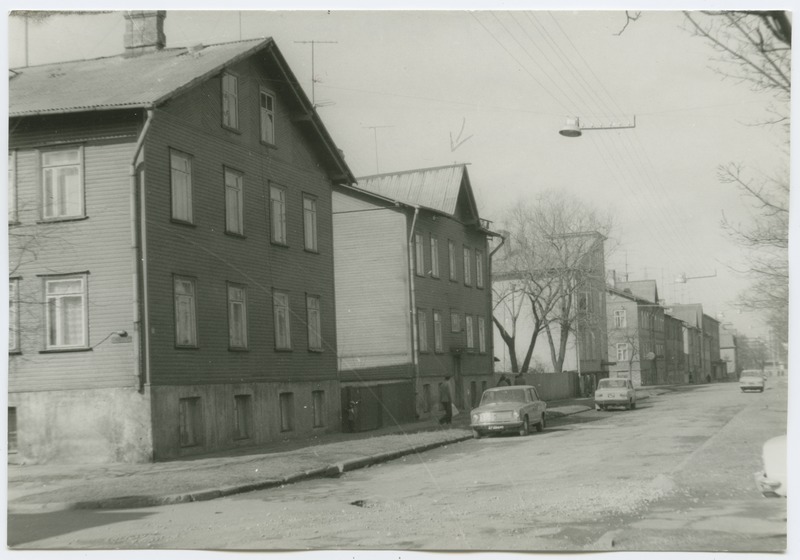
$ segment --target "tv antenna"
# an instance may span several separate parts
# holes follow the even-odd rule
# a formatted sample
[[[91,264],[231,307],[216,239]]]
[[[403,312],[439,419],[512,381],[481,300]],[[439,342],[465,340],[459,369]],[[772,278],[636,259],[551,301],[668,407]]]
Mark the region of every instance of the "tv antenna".
[[[315,44],[335,44],[339,41],[325,41],[308,40],[304,41],[294,41],[294,43],[303,44],[311,44],[311,85],[312,105],[315,107],[331,104],[329,102],[318,105],[315,100],[315,84],[319,81],[315,75]]]
[[[379,170],[378,149],[377,134],[377,129],[382,128],[390,128],[394,125],[378,125],[374,126],[367,126],[362,128],[373,129],[375,152],[376,174],[381,172]]]

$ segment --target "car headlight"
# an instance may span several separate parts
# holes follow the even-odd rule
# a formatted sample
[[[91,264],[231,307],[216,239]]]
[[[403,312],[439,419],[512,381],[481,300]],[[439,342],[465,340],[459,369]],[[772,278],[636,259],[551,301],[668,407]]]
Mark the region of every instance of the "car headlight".
[[[480,418],[478,414],[473,414],[472,417],[472,422],[475,423],[479,422],[479,418]]]
[[[519,411],[515,410],[513,411],[512,412],[512,418],[517,419],[519,418]]]

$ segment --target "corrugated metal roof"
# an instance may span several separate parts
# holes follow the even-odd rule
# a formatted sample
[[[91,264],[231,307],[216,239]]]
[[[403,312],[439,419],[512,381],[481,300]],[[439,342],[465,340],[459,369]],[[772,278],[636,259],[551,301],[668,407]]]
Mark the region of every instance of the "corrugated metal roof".
[[[383,174],[357,178],[358,188],[404,203],[427,208],[451,215],[455,214],[456,206],[463,178],[466,172],[466,166],[462,164],[448,166]]]
[[[170,97],[175,93],[232,62],[269,43],[271,39],[264,38],[206,46],[193,55],[185,48],[172,48],[132,57],[117,56],[12,69],[9,76],[9,117],[44,113],[57,113],[141,107],[149,106]]]

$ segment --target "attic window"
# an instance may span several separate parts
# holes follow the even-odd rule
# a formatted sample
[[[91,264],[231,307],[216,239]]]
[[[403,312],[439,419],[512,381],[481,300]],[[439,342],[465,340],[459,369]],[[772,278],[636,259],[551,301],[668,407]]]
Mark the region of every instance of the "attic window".
[[[260,92],[260,109],[259,107],[261,141],[270,144],[275,144],[275,99],[273,94],[263,89]]]
[[[223,126],[233,129],[238,130],[238,77],[228,73],[222,75],[222,122]]]

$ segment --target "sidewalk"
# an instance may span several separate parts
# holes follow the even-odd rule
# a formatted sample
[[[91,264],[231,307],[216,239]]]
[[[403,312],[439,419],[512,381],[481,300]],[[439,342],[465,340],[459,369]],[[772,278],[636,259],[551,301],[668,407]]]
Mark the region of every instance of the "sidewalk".
[[[260,447],[161,463],[132,464],[40,465],[8,465],[8,513],[25,513],[77,509],[134,508],[206,500],[243,492],[278,487],[311,478],[334,477],[345,472],[459,442],[471,438],[468,414],[460,413],[451,426],[442,427],[435,419],[356,434],[335,433],[297,441],[276,442]],[[589,397],[549,403],[547,417],[551,419],[592,410],[594,402]]]

